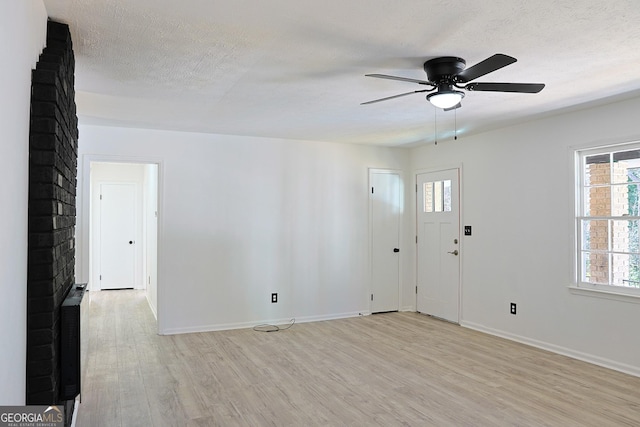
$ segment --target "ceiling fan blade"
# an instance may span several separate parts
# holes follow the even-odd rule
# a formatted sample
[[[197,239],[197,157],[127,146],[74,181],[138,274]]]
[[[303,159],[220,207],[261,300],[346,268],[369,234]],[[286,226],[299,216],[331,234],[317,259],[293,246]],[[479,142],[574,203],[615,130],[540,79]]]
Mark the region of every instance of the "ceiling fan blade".
[[[462,106],[461,103],[458,103],[458,104],[454,106],[449,108],[445,108],[444,111],[449,111],[457,109],[461,107]]]
[[[504,92],[533,93],[539,93],[545,86],[545,84],[531,83],[482,83],[471,83],[466,85],[464,89],[471,91],[481,91]]]
[[[496,54],[468,68],[467,68],[456,75],[456,82],[468,82],[518,61],[514,58],[503,54]]]
[[[429,81],[409,78],[379,74],[367,74],[364,76],[379,78],[395,80],[409,82],[432,86],[435,87],[435,85]]]
[[[361,103],[361,105],[365,105],[379,102],[396,98],[416,93],[427,92],[431,90],[416,90],[418,91],[413,91],[396,95],[388,97],[378,99],[366,102]]]

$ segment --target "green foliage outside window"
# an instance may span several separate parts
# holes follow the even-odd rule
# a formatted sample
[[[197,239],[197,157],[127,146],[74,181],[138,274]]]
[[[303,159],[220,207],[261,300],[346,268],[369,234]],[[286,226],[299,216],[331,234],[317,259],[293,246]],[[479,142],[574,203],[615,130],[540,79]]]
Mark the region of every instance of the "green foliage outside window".
[[[640,251],[640,242],[638,225],[638,221],[629,221],[629,252],[632,254],[638,254]],[[629,286],[640,287],[640,270],[639,255],[631,255],[629,269]],[[628,193],[629,211],[629,216],[639,216],[639,202],[638,185],[630,185]],[[640,168],[631,168],[627,170],[628,182],[640,182]]]

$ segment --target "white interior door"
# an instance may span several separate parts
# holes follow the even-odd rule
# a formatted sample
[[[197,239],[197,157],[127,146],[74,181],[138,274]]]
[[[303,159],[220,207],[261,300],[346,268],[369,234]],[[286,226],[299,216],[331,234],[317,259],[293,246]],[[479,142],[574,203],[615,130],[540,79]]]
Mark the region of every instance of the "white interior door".
[[[372,262],[371,271],[372,282],[371,313],[394,311],[399,310],[399,290],[400,256],[399,251],[401,204],[401,182],[399,174],[389,171],[370,171],[370,177],[371,191],[370,195],[371,239]]]
[[[417,174],[417,264],[418,268],[417,291],[417,311],[459,324],[460,265],[459,175],[459,168],[434,172]]]
[[[136,281],[136,249],[136,188],[135,184],[125,183],[100,184],[100,246],[99,271],[100,289],[111,289],[134,288]]]

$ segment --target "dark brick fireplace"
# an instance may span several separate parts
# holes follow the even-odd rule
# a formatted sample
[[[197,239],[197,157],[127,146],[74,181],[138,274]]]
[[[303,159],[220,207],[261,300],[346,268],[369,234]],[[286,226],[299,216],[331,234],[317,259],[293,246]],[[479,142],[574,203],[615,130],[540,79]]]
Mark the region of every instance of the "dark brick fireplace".
[[[65,404],[68,411],[72,403],[62,402],[60,391],[60,308],[64,299],[75,282],[74,271],[75,248],[74,233],[76,210],[76,188],[78,133],[74,88],[74,69],[75,63],[70,33],[67,25],[49,21],[47,29],[47,43],[32,74],[29,162],[29,209],[27,308],[27,331],[26,404],[31,405]]]

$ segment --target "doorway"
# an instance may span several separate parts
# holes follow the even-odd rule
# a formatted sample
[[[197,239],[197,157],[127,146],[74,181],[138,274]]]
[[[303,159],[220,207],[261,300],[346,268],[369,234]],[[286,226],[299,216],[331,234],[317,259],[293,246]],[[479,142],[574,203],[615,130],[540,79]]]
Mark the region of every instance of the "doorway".
[[[97,161],[89,161],[89,168],[89,268],[89,286],[92,291],[129,288],[145,290],[149,304],[157,318],[158,191],[158,164],[124,163]]]
[[[417,191],[416,215],[417,223],[417,295],[416,311],[459,324],[460,288],[460,223],[459,182],[460,170],[456,168],[419,174],[416,175]]]
[[[372,313],[399,311],[400,291],[400,238],[402,207],[402,183],[399,171],[371,169],[369,174],[370,190],[370,221],[371,267],[371,282],[370,309]]]

